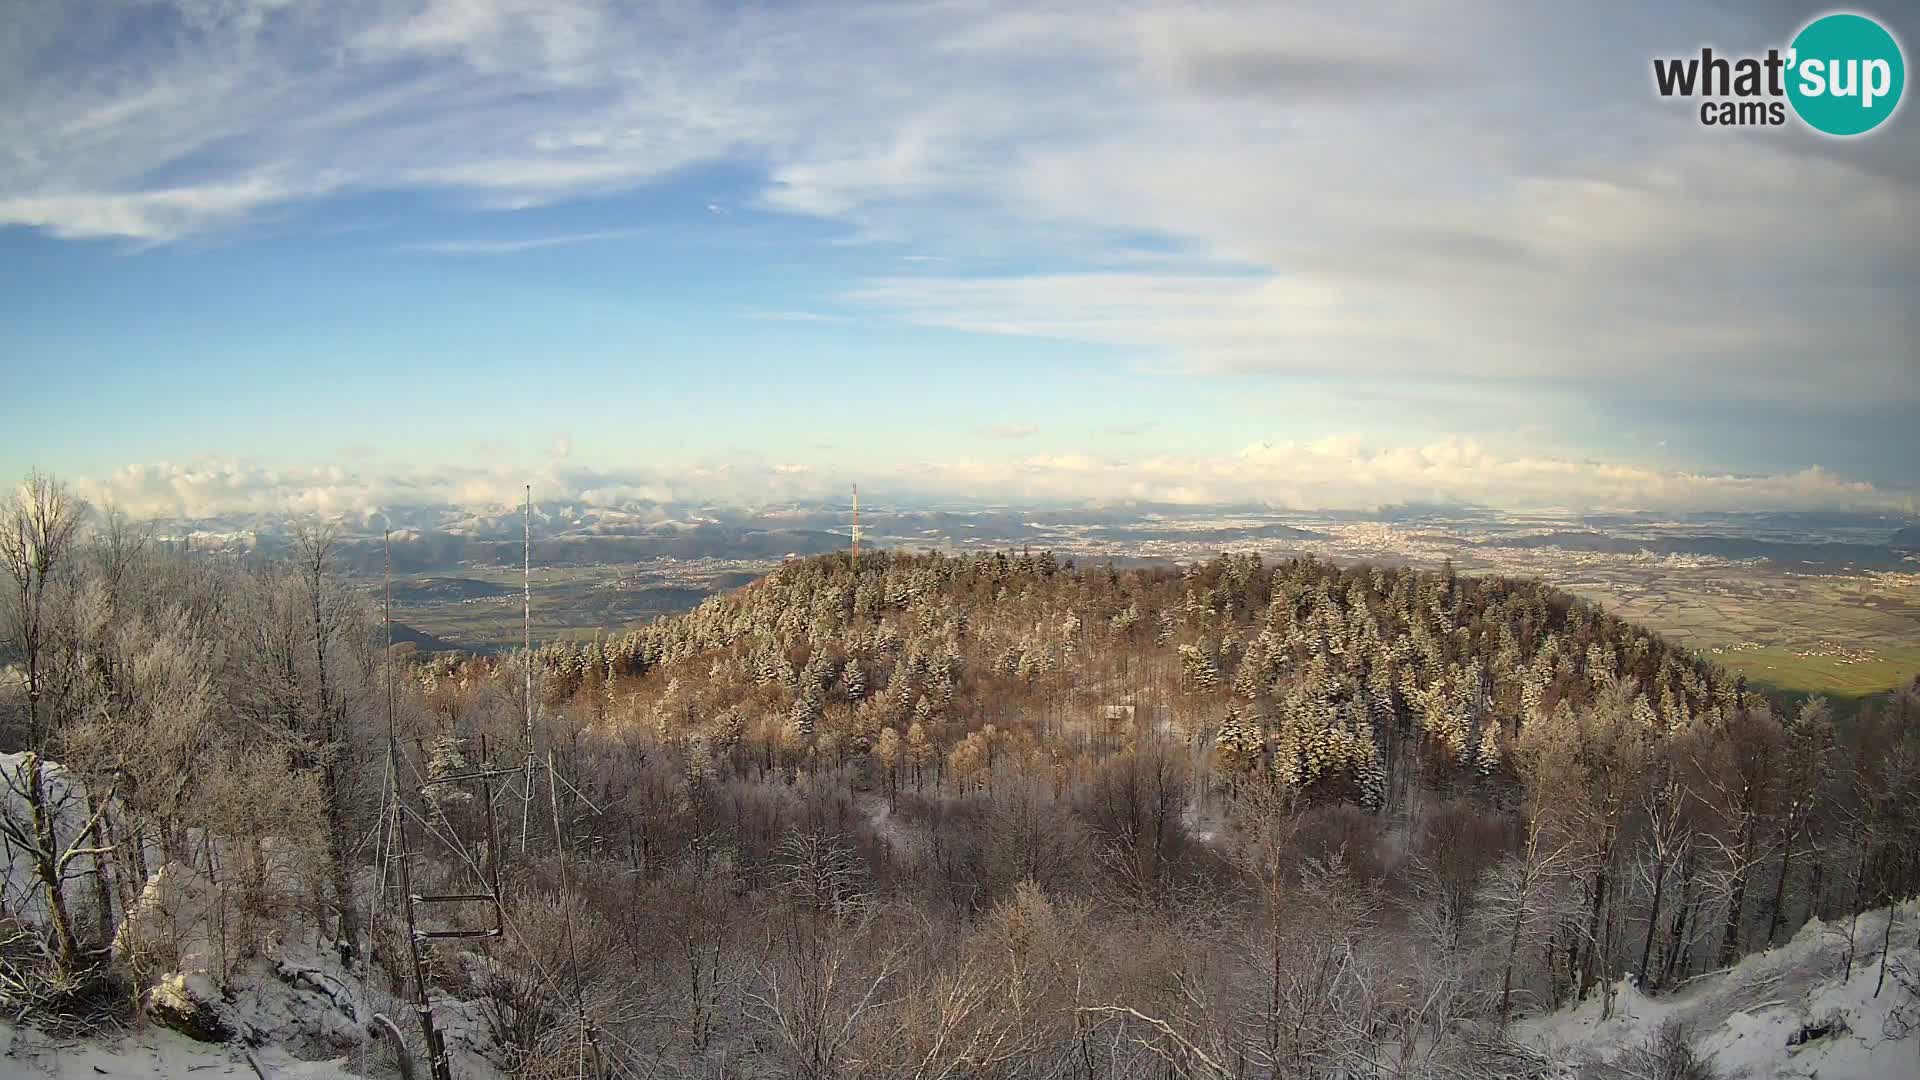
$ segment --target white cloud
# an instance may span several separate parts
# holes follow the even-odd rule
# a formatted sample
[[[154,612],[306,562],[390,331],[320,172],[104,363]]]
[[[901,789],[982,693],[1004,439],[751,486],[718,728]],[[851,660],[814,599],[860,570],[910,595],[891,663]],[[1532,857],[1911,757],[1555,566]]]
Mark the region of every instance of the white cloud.
[[[1420,445],[1382,446],[1349,436],[1305,442],[1262,442],[1213,458],[1157,454],[1135,457],[1071,453],[861,465],[860,481],[901,493],[990,499],[1017,497],[1065,502],[1135,500],[1203,505],[1250,502],[1291,509],[1366,509],[1413,501],[1463,502],[1512,509],[1547,507],[1586,510],[1901,509],[1908,496],[1815,468],[1763,476],[1667,469],[1640,464],[1494,452],[1470,439],[1448,438]],[[668,469],[604,469],[580,466],[558,452],[547,465],[523,471],[507,467],[389,470],[341,465],[289,470],[236,462],[131,465],[105,476],[75,481],[82,494],[144,516],[196,518],[233,513],[365,514],[386,507],[450,504],[478,508],[512,506],[530,482],[539,501],[574,500],[590,505],[680,501],[755,504],[788,499],[838,497],[850,473],[817,462],[724,463]]]
[[[1671,509],[1718,510],[1841,508],[1899,508],[1905,501],[1895,494],[1815,468],[1787,474],[1755,475],[1692,472],[1613,462],[1495,454],[1467,439],[1448,439],[1420,446],[1375,447],[1349,437],[1303,443],[1259,443],[1227,456],[1204,458],[1164,455],[1124,460],[1081,455],[1038,456],[1008,461],[970,461],[922,464],[919,468],[937,490],[960,492],[1009,492],[1040,499],[1132,499],[1201,505],[1250,502],[1292,509],[1366,509],[1413,501],[1463,502],[1513,509],[1550,507],[1590,510]]]
[[[122,237],[146,241],[164,241],[240,220],[258,208],[283,202],[297,194],[293,189],[262,177],[233,182],[125,193],[78,192],[0,197],[0,223],[41,227],[55,235],[68,238]]]

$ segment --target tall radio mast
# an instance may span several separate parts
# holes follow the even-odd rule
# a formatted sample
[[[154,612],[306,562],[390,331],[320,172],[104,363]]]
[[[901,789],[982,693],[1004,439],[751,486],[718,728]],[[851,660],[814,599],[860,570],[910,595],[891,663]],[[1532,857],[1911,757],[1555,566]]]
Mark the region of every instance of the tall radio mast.
[[[852,533],[851,558],[857,570],[859,549],[858,486],[856,482],[852,486]]]

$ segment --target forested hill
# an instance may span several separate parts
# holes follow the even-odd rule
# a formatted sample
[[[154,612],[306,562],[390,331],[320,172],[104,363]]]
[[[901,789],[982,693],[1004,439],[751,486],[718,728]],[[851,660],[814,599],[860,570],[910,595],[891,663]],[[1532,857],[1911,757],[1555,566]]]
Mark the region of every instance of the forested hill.
[[[986,738],[1048,743],[1138,723],[1213,742],[1222,782],[1237,784],[1257,772],[1323,798],[1393,808],[1419,780],[1439,789],[1474,784],[1498,793],[1511,784],[1513,753],[1534,719],[1571,718],[1602,704],[1646,739],[1733,715],[1748,699],[1739,680],[1652,634],[1540,582],[1328,564],[1310,559],[1268,564],[1255,555],[1230,555],[1175,571],[1075,566],[1046,553],[948,556],[868,553],[855,570],[845,554],[790,561],[758,582],[614,641],[543,646],[547,696],[555,703],[645,674],[617,695],[641,703],[660,734],[740,767],[837,765],[868,752],[909,761],[917,782],[940,781],[951,764],[961,783],[987,760]]]
[[[762,580],[615,640],[542,648],[543,694],[551,711],[586,732],[644,734],[649,753],[680,776],[667,803],[688,808],[678,830],[773,838],[746,810],[769,791],[797,792],[796,820],[864,844],[877,876],[903,875],[901,850],[926,851],[912,879],[970,911],[1005,897],[1018,880],[1160,898],[1227,865],[1283,878],[1314,857],[1341,860],[1357,878],[1418,895],[1437,888],[1459,912],[1487,919],[1487,957],[1498,956],[1498,1016],[1523,985],[1534,1002],[1560,1003],[1630,973],[1646,986],[1665,985],[1777,940],[1807,920],[1906,895],[1920,880],[1910,843],[1920,819],[1920,685],[1863,710],[1841,737],[1822,698],[1780,711],[1736,677],[1648,631],[1537,581],[1229,555],[1178,570],[1075,566],[1044,553],[950,556],[877,553],[790,561]],[[670,843],[657,816],[639,807],[601,819],[610,833],[646,831],[648,843]]]

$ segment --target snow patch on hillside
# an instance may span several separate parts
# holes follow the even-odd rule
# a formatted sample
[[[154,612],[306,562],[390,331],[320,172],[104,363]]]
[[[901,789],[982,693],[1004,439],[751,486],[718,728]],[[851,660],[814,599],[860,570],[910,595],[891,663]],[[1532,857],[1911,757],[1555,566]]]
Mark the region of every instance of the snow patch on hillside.
[[[1619,984],[1612,1016],[1604,1018],[1600,1000],[1514,1024],[1514,1037],[1568,1060],[1611,1061],[1647,1041],[1666,1023],[1677,1023],[1690,1033],[1696,1051],[1709,1059],[1722,1077],[1750,1080],[1888,1080],[1920,1077],[1920,999],[1890,973],[1880,984],[1881,943],[1888,929],[1889,908],[1862,914],[1853,928],[1852,974],[1846,972],[1850,920],[1808,922],[1789,943],[1747,957],[1731,969],[1699,977],[1672,994],[1648,997],[1624,980]],[[1910,901],[1892,909],[1895,918],[1887,960],[1920,974],[1920,903]]]
[[[0,1077],[246,1077],[273,1080],[324,1080],[393,1075],[393,1049],[375,1035],[377,1013],[396,1023],[421,1076],[427,1070],[415,1010],[389,992],[368,986],[364,968],[353,969],[310,923],[294,849],[272,837],[240,854],[196,830],[187,836],[192,850],[218,872],[146,852],[155,867],[126,912],[117,911],[112,953],[125,969],[141,973],[140,991],[158,987],[164,1006],[189,1015],[183,1029],[229,1042],[201,1042],[152,1021],[131,1032],[106,1032],[83,1039],[16,1025],[19,1016],[0,1017]],[[481,1006],[436,993],[434,1005],[459,1077],[498,1080],[489,1028]],[[47,905],[31,852],[0,832],[0,910],[31,923],[44,922]],[[75,843],[92,815],[84,787],[56,762],[42,765],[42,788],[53,819],[56,852]],[[0,813],[30,837],[25,754],[0,754]],[[68,897],[78,918],[95,893],[85,878],[92,861],[81,855],[68,868]],[[258,879],[248,886],[248,859]],[[242,930],[248,917],[267,920]]]
[[[263,1074],[271,1080],[355,1080],[364,1073],[349,1072],[350,1057],[321,1061],[301,1061],[272,1046],[254,1050],[236,1044],[218,1045],[197,1042],[171,1031],[156,1027],[110,1039],[61,1039],[0,1021],[0,1075],[67,1080],[100,1080],[101,1076],[128,1078],[193,1078],[204,1080],[232,1077],[256,1080]],[[258,1070],[248,1061],[250,1054],[259,1064]]]

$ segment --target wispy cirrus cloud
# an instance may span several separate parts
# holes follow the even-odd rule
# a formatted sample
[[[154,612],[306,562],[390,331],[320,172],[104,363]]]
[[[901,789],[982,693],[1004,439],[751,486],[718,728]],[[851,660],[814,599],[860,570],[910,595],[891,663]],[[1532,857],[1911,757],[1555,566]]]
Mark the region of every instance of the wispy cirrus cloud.
[[[506,255],[550,248],[575,246],[636,238],[647,234],[646,229],[611,229],[522,237],[482,239],[454,239],[403,245],[400,250],[433,254],[465,256]]]
[[[803,323],[838,323],[846,321],[846,317],[835,313],[805,310],[758,310],[747,313],[747,317],[761,321]]]

